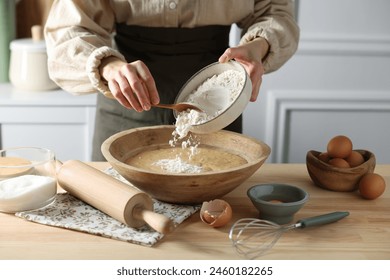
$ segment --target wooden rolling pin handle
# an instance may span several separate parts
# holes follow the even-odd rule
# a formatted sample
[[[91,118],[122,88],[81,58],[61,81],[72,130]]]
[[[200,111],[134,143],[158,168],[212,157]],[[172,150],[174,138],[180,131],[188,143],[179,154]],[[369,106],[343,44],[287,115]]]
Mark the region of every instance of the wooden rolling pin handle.
[[[144,221],[152,228],[157,231],[161,233],[166,234],[173,231],[175,227],[175,225],[173,221],[167,217],[161,214],[156,213],[152,211],[145,209],[141,207],[135,207],[133,210],[133,217]]]

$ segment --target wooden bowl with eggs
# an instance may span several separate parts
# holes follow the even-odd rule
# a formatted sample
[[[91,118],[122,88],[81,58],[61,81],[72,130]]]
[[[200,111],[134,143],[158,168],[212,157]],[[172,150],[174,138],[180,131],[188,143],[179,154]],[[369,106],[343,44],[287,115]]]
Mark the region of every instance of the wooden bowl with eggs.
[[[306,159],[306,164],[308,172],[313,182],[319,187],[333,191],[343,192],[356,191],[360,180],[365,174],[374,172],[376,161],[375,156],[372,152],[365,150],[353,150],[362,155],[364,160],[362,163],[354,167],[337,167],[322,159],[321,158],[324,153],[317,151],[311,150],[307,152]]]

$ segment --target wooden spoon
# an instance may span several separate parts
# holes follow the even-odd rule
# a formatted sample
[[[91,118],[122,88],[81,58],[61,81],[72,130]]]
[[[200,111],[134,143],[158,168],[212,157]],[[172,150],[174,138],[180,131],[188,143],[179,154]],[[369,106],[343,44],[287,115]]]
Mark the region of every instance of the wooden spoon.
[[[201,112],[203,112],[203,110],[191,103],[181,102],[183,103],[169,104],[159,104],[153,105],[151,106],[156,107],[170,109],[175,110],[179,112],[185,111],[188,109],[192,109]]]
[[[156,107],[170,109],[175,110],[179,112],[186,111],[184,110],[191,109],[196,110],[200,112],[202,112],[204,111],[192,103],[182,102],[181,103],[171,104],[159,104],[153,105],[151,106]],[[116,99],[115,98],[111,92],[105,92],[105,94],[104,94],[107,98],[114,99]]]

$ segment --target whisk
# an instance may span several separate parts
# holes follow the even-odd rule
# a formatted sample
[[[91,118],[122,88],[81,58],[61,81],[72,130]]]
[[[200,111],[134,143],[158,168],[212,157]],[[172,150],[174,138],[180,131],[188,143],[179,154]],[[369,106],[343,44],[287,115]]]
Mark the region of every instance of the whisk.
[[[248,218],[241,219],[234,223],[229,233],[229,237],[238,253],[249,259],[253,259],[263,255],[272,248],[284,232],[297,228],[303,228],[327,224],[330,223],[335,222],[349,215],[349,212],[334,212],[318,216],[302,219],[293,224],[285,226],[282,226],[271,221],[258,219]]]

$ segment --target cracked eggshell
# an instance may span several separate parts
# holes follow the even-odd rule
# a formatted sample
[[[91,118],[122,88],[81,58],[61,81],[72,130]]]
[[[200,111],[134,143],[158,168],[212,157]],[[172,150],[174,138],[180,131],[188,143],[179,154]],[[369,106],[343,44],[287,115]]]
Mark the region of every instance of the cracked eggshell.
[[[200,210],[200,217],[203,222],[213,227],[221,227],[225,225],[231,220],[232,216],[232,209],[230,205],[225,201],[224,200],[216,199],[217,200],[212,200],[208,202],[203,202],[202,206]]]

